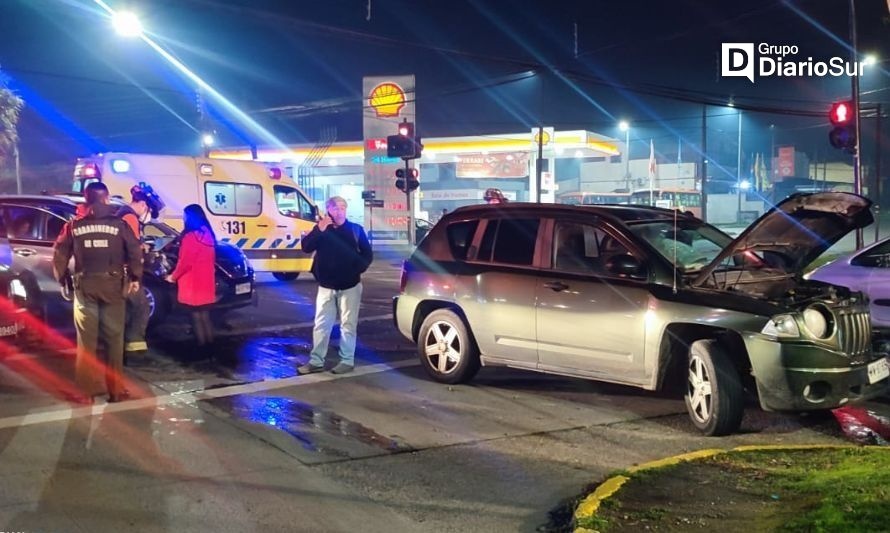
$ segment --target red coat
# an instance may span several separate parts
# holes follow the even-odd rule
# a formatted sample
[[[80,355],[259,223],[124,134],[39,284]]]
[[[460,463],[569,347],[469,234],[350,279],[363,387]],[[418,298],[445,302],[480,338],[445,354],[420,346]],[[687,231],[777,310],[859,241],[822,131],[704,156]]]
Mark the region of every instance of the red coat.
[[[215,302],[215,253],[213,236],[208,232],[203,230],[190,232],[183,237],[178,260],[176,267],[171,275],[178,287],[177,296],[180,303],[192,306],[197,306],[209,304]]]

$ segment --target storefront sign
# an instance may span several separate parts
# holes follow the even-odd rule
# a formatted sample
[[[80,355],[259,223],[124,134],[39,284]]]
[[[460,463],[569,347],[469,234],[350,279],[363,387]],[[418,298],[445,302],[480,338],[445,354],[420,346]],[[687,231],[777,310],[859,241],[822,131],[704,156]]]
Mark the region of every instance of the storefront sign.
[[[784,177],[794,176],[795,156],[794,146],[783,146],[778,148],[778,164],[779,176]]]
[[[501,153],[485,154],[479,153],[459,155],[456,167],[456,177],[461,178],[518,178],[527,177],[529,172],[529,157],[527,152],[511,152],[509,153]]]

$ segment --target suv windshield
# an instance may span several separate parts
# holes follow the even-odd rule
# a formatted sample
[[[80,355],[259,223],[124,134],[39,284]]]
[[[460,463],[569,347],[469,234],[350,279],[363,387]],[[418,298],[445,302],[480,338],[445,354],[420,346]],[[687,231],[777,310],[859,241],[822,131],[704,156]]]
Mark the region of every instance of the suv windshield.
[[[640,238],[648,243],[664,257],[678,268],[685,271],[693,271],[703,268],[712,262],[717,256],[732,240],[730,236],[713,227],[696,220],[680,219],[675,223],[669,220],[663,221],[647,221],[629,225],[632,232]]]

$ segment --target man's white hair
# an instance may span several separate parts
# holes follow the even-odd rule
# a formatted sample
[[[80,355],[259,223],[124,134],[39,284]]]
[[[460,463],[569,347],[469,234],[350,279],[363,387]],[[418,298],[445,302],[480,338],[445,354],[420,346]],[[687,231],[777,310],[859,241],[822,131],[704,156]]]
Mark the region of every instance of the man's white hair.
[[[335,206],[336,206],[337,203],[341,202],[345,205],[344,206],[348,207],[348,204],[344,198],[340,196],[331,196],[326,202],[326,207]]]

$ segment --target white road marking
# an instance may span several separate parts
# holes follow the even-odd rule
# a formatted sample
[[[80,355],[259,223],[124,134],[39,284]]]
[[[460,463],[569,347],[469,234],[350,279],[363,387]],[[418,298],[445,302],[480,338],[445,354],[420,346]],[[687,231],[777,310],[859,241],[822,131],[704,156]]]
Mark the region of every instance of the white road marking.
[[[382,363],[370,365],[357,365],[351,374],[337,375],[327,372],[277,379],[190,392],[169,394],[120,402],[78,407],[68,407],[16,416],[0,418],[0,429],[28,426],[112,413],[149,408],[171,404],[193,404],[198,401],[230,396],[268,391],[282,388],[308,385],[375,374],[395,369],[420,365],[416,359]]]

